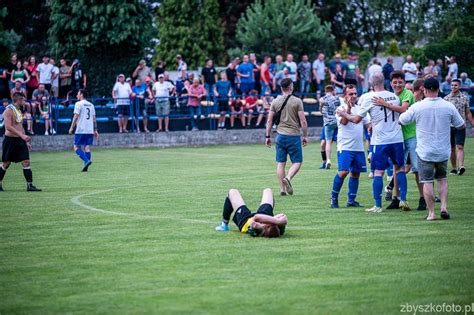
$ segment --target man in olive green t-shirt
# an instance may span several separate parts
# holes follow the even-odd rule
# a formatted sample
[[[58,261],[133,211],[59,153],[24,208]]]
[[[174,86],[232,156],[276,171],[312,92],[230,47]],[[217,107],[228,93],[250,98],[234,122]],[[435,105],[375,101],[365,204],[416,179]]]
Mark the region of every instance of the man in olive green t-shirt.
[[[269,148],[271,145],[271,139],[270,134],[273,124],[273,119],[281,110],[280,122],[277,127],[277,134],[275,138],[276,148],[277,175],[279,179],[280,191],[281,195],[293,195],[293,189],[291,183],[292,178],[296,175],[300,168],[303,161],[302,147],[308,143],[308,127],[304,112],[302,100],[292,95],[293,89],[293,83],[290,78],[286,78],[281,81],[281,86],[283,94],[272,101],[266,125],[265,143]],[[285,168],[288,154],[292,163],[287,175],[285,173]],[[301,139],[301,128],[303,131],[303,139]]]
[[[410,171],[411,166],[411,171],[415,174],[415,178],[420,196],[417,210],[426,210],[426,203],[423,196],[423,191],[422,184],[419,183],[419,179],[417,166],[416,139],[416,123],[411,123],[402,127],[404,142],[404,147],[406,174]],[[396,106],[386,107],[391,110],[401,114],[414,104],[414,97],[412,92],[405,87],[405,77],[403,72],[399,71],[393,71],[390,76],[391,80],[391,85],[395,94],[400,98],[400,106]],[[399,208],[399,193],[395,175],[389,184],[385,189],[386,193],[386,199],[391,199],[393,189],[395,188],[395,195],[387,209],[395,209]],[[385,106],[381,102],[377,105]]]

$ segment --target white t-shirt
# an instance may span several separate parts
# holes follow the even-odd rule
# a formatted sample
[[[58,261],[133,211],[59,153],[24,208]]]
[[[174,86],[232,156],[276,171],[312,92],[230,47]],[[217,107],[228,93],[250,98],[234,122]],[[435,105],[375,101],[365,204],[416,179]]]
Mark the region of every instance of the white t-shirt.
[[[42,84],[51,84],[51,76],[53,69],[53,65],[49,64],[41,63],[40,65],[39,63],[37,70],[39,73],[39,83]]]
[[[52,73],[52,74],[56,74],[57,75],[55,79],[53,80],[52,85],[54,87],[59,87],[59,68],[57,66],[53,66]]]
[[[374,97],[382,97],[385,101],[395,105],[400,106],[400,100],[396,95],[388,91],[381,91],[379,92],[370,92],[362,95],[358,102],[360,106],[358,115],[364,117],[369,113],[371,118],[372,126],[372,133],[371,144],[375,145],[379,145],[397,143],[403,143],[403,136],[401,127],[398,122],[399,114],[391,111],[384,107],[380,106],[374,105],[372,99]]]
[[[364,125],[369,123],[368,117],[364,117],[360,123],[356,124],[349,121],[345,126],[341,122],[341,117],[336,114],[336,117],[338,125],[337,146],[338,151],[346,150],[347,151],[364,152]],[[360,106],[356,105],[357,106],[352,107],[351,112],[352,115],[357,115],[360,110]],[[344,103],[338,108],[343,108],[347,109],[349,107]]]
[[[405,81],[413,81],[417,79],[417,74],[416,76],[417,69],[416,64],[412,62],[411,63],[405,62],[402,67],[402,70],[405,71],[405,70],[409,71],[413,71],[416,73],[414,74],[406,72],[405,75]]]
[[[457,63],[452,63],[448,65],[448,74],[452,73],[452,79],[457,79],[458,75],[458,67]]]
[[[155,82],[152,88],[155,98],[159,98],[156,100],[161,101],[168,101],[168,99],[167,99],[170,95],[170,91],[173,87],[173,86],[170,82],[166,81],[165,80],[162,84],[159,81]]]
[[[291,78],[294,83],[296,81],[297,65],[294,61],[291,62],[285,61],[285,65],[290,69],[289,78]]]
[[[318,77],[321,81],[325,79],[325,71],[326,67],[324,61],[322,61],[318,59],[316,59],[313,63],[312,67],[315,71],[316,70]]]
[[[464,126],[464,121],[453,104],[439,97],[435,98],[427,98],[410,106],[407,111],[402,114],[399,119],[401,124],[405,125],[414,122],[416,123],[416,136],[417,142],[416,151],[418,155],[423,161],[434,162],[442,162],[448,160],[451,154],[450,133],[451,124],[457,128]]]
[[[382,72],[382,68],[383,69],[380,65],[376,64],[371,65],[368,69],[368,71],[369,79],[374,73],[381,72]]]
[[[129,105],[129,99],[130,95],[132,92],[130,85],[126,82],[122,83],[118,82],[116,82],[114,86],[113,91],[115,91],[115,95],[117,99],[116,105]]]
[[[74,114],[80,115],[78,119],[75,134],[94,134],[94,124],[95,110],[94,105],[86,100],[82,100],[75,103]]]

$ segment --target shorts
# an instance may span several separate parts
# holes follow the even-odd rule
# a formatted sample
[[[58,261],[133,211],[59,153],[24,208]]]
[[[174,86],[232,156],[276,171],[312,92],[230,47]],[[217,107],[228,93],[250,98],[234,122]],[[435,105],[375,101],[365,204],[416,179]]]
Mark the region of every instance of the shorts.
[[[326,140],[325,137],[326,139],[325,133],[326,135],[325,130],[325,129],[323,126],[320,136],[320,140],[323,141],[321,140]],[[332,141],[335,142],[337,141],[337,136],[338,130],[337,127],[333,134]]]
[[[373,169],[378,170],[384,171],[390,166],[389,159],[395,164],[400,167],[402,167],[405,165],[404,152],[404,146],[403,141],[399,143],[386,144],[378,145],[373,145],[373,153],[371,161]]]
[[[466,128],[461,129],[457,129],[453,127],[451,127],[451,138],[450,136],[451,147],[455,147],[453,146],[458,145],[464,146],[465,142],[466,134]]]
[[[265,204],[260,205],[256,213],[252,213],[246,205],[244,205],[237,209],[236,213],[235,211],[232,221],[238,226],[240,232],[242,228],[248,220],[256,214],[262,214],[270,216],[274,217],[273,216],[273,206],[269,204],[265,203]]]
[[[337,155],[338,159],[338,171],[349,171],[352,173],[357,173],[366,172],[367,169],[364,152],[357,151],[353,151],[341,150],[343,151],[338,151]]]
[[[130,109],[129,105],[117,105],[117,111],[116,111],[119,116],[129,116],[130,114]]]
[[[27,160],[29,160],[29,150],[26,141],[18,137],[14,137],[4,136],[2,148],[2,162],[13,162],[15,163]]]
[[[334,135],[337,131],[337,124],[329,124],[322,127],[324,128],[325,138],[326,141],[331,140],[331,142],[334,138]]]
[[[404,151],[404,159],[405,165],[411,165],[411,171],[414,173],[418,173],[418,167],[417,155],[416,150],[417,142],[416,138],[411,138],[404,141],[405,150]]]
[[[228,101],[227,99],[222,99],[218,101],[218,111],[221,112],[227,112],[229,110],[229,106]]]
[[[435,179],[439,180],[446,179],[447,175],[447,160],[440,162],[434,162],[424,161],[417,155],[418,162],[419,176],[419,183],[432,183]]]
[[[302,144],[300,136],[292,136],[286,135],[279,134],[275,137],[276,149],[276,162],[281,163],[285,163],[287,160],[287,155],[290,155],[290,159],[292,163],[302,163],[303,161]]]
[[[168,116],[170,112],[170,103],[167,99],[166,101],[156,101],[155,104],[156,115],[159,116]]]
[[[85,146],[92,145],[93,143],[93,134],[75,134],[74,139],[74,145],[79,146]]]
[[[241,83],[240,84],[240,89],[242,94],[246,94],[252,90],[254,89],[255,83],[256,82],[243,82]]]

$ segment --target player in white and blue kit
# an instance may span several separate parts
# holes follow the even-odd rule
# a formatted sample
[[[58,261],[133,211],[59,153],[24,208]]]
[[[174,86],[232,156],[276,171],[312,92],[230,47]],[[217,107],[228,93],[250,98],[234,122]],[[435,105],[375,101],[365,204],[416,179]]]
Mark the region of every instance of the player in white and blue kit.
[[[92,164],[90,147],[93,143],[93,139],[95,136],[98,140],[99,135],[97,129],[96,115],[94,105],[86,100],[87,95],[85,90],[82,89],[78,91],[77,98],[79,101],[75,103],[74,116],[69,130],[69,134],[74,133],[74,127],[76,126],[74,141],[74,150],[78,156],[84,163],[82,171],[87,172],[90,165]],[[84,150],[81,149],[83,145]]]
[[[370,82],[374,88],[374,92],[363,94],[359,100],[360,109],[357,115],[349,114],[344,110],[338,110],[339,115],[354,123],[358,123],[369,113],[371,118],[372,128],[372,135],[371,144],[373,144],[373,152],[372,161],[375,171],[373,181],[373,193],[375,202],[375,206],[365,210],[368,212],[378,213],[382,212],[382,201],[383,179],[384,171],[389,165],[389,159],[393,162],[399,186],[400,194],[400,209],[405,210],[410,209],[406,200],[407,190],[407,180],[404,168],[404,142],[401,127],[398,122],[399,113],[393,112],[384,107],[374,105],[374,98],[379,97],[383,98],[385,102],[400,106],[399,98],[394,94],[385,90],[384,85],[384,75],[380,72],[376,72],[370,78]]]
[[[339,193],[344,182],[345,177],[350,173],[348,185],[348,198],[347,207],[360,207],[360,205],[355,199],[358,192],[360,172],[367,172],[364,149],[364,126],[368,129],[370,122],[366,116],[358,123],[354,123],[336,114],[338,129],[337,156],[338,158],[338,172],[334,178],[331,196],[331,208],[339,208],[338,199]],[[345,101],[338,109],[343,110],[348,114],[357,115],[361,107],[357,105],[357,90],[355,85],[349,84],[344,87],[343,96]]]

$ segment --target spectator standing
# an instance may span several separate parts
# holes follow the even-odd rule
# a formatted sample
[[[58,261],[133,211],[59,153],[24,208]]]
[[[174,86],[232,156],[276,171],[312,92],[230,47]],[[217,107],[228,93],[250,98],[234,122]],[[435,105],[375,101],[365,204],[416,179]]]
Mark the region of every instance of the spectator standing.
[[[212,59],[207,59],[206,62],[206,66],[201,70],[202,82],[206,90],[207,99],[212,100],[214,93],[215,83],[216,85],[218,75],[216,69],[214,68],[213,61]]]
[[[458,78],[458,65],[456,61],[456,57],[455,56],[451,56],[449,60],[448,71],[448,75],[452,80]]]
[[[151,68],[146,65],[146,61],[144,59],[140,60],[138,65],[134,71],[132,75],[133,78],[138,79],[142,82],[144,82],[146,77],[150,77],[154,82],[156,79],[155,74],[152,70]]]
[[[324,92],[324,86],[325,76],[327,69],[325,63],[325,56],[323,53],[319,53],[318,58],[314,61],[312,66],[313,78],[316,82],[316,86],[317,92],[321,94],[321,96]]]
[[[371,65],[369,66],[368,71],[369,79],[373,74],[384,71],[383,70],[383,69],[380,62],[377,58],[374,58]]]
[[[56,98],[58,98],[59,94],[59,81],[60,73],[59,68],[55,65],[55,61],[52,57],[50,60],[50,64],[53,66],[51,74],[51,95],[55,97]]]
[[[32,98],[33,91],[37,89],[39,84],[39,76],[37,68],[38,68],[37,62],[35,56],[30,56],[28,60],[29,66],[28,64],[27,70],[29,71],[30,75],[30,79],[27,84],[27,94],[28,92],[27,98],[30,99]]]
[[[338,64],[337,63],[336,68],[334,73],[331,73],[331,81],[334,87],[335,91],[335,92],[337,95],[341,95],[343,91],[344,85],[344,73],[340,64]]]
[[[281,84],[282,80],[286,78],[290,78],[290,71],[288,67],[284,67],[282,71],[280,71],[274,76],[273,81],[273,89],[277,94],[281,94]]]
[[[298,65],[298,71],[300,86],[299,92],[303,95],[309,92],[310,83],[311,75],[311,63],[309,62],[309,58],[307,54],[302,55],[302,60]]]
[[[456,175],[463,175],[465,171],[464,162],[464,148],[466,133],[465,123],[468,119],[472,126],[474,126],[474,120],[470,110],[469,99],[460,91],[461,87],[461,82],[458,78],[451,81],[451,93],[443,99],[453,104],[464,122],[463,128],[459,129],[456,125],[451,125],[451,135],[450,139],[451,147],[451,154],[450,158],[452,167],[451,174]]]
[[[238,66],[237,71],[237,75],[240,79],[240,89],[242,94],[245,95],[249,93],[250,91],[254,89],[255,83],[253,71],[253,66],[249,61],[249,56],[244,54],[243,59],[243,63]]]
[[[294,84],[295,84],[298,78],[297,74],[297,65],[293,60],[294,58],[292,54],[288,54],[285,63],[286,67],[290,68],[289,69],[290,78],[291,78]]]
[[[130,114],[130,98],[132,94],[131,88],[129,84],[125,82],[125,78],[124,74],[119,74],[118,79],[113,88],[112,92],[112,96],[114,100],[117,111],[118,117],[118,121],[119,133],[124,133],[122,132],[128,133],[127,126],[128,122],[128,118]]]
[[[445,96],[449,95],[451,92],[451,81],[452,81],[451,77],[447,76],[445,81],[441,84],[441,93]]]
[[[417,129],[416,137],[417,143],[418,166],[420,171],[420,182],[423,183],[423,192],[429,212],[426,220],[431,221],[436,219],[435,210],[435,196],[433,188],[434,178],[439,182],[437,186],[441,201],[441,218],[446,219],[451,218],[448,212],[447,201],[448,188],[447,179],[447,164],[450,154],[450,147],[449,143],[450,133],[450,126],[460,129],[464,128],[465,123],[460,114],[452,104],[438,97],[439,83],[436,78],[428,78],[424,83],[425,94],[426,98],[422,101],[416,103],[400,116],[399,121],[403,125],[415,122]]]
[[[83,70],[82,65],[79,59],[75,59],[72,64],[70,68],[71,82],[71,93],[72,97],[76,96],[80,89],[86,89],[87,87],[87,79],[88,79],[86,74]]]
[[[270,69],[271,61],[271,57],[265,55],[264,60],[264,61],[260,67],[260,78],[261,94],[264,95],[266,94],[266,91],[271,91],[271,78]]]
[[[344,79],[344,83],[347,84],[357,85],[357,80],[360,74],[359,65],[358,67],[358,62],[354,53],[349,51],[348,56],[348,60],[346,64],[346,75]]]
[[[165,71],[165,64],[163,60],[159,60],[155,68],[155,78],[157,79],[159,75],[164,73]]]
[[[139,119],[140,113],[143,117],[143,126],[144,132],[149,133],[148,126],[148,121],[147,102],[146,104],[148,86],[143,82],[139,79],[135,79],[135,84],[132,88],[135,111],[137,113],[136,117],[136,121],[137,131],[138,133],[142,132],[140,130]]]
[[[442,83],[442,79],[443,63],[442,59],[437,59],[435,67],[435,70],[437,74],[437,78],[440,85]]]
[[[423,76],[427,76],[428,75],[437,78],[438,76],[438,74],[436,66],[434,60],[430,59],[429,61],[428,59],[428,64],[423,70]]]
[[[260,81],[260,66],[258,63],[255,53],[251,53],[250,56],[250,62],[253,66],[253,72],[255,83],[254,90],[255,88],[258,92],[259,91],[261,90]]]
[[[66,59],[61,57],[60,62],[60,66],[59,70],[60,74],[60,80],[59,97],[61,98],[65,98],[67,97],[67,93],[70,91],[71,87],[71,79],[70,68],[71,68],[67,63]]]
[[[13,88],[15,84],[14,81],[11,80],[12,74],[17,68],[18,59],[17,54],[18,53],[12,53],[10,56],[10,60],[7,64],[5,68],[5,75],[8,80],[8,90],[14,89]]]
[[[187,88],[188,92],[188,106],[190,114],[191,122],[191,131],[199,131],[198,124],[201,114],[201,109],[200,102],[202,97],[206,96],[206,92],[205,88],[201,85],[198,78],[194,78],[193,83]],[[196,121],[197,118],[197,123]]]
[[[225,129],[225,125],[226,115],[229,110],[229,99],[232,95],[232,89],[230,81],[227,78],[227,74],[223,71],[220,75],[221,77],[219,81],[217,81],[214,92],[217,102],[218,106],[218,110],[220,114],[219,116],[218,127],[221,131]]]
[[[336,110],[340,105],[340,99],[336,95],[334,87],[330,85],[325,87],[325,94],[320,100],[320,110],[323,116],[323,124],[325,139],[325,155],[326,159],[325,166],[326,169],[330,169],[331,165],[331,155],[332,143],[334,135],[337,131],[337,127]],[[336,67],[340,67],[339,65]]]
[[[39,79],[39,84],[44,84],[46,90],[49,92],[51,91],[52,77],[53,66],[50,64],[49,60],[49,56],[45,55],[42,60],[44,61],[42,63],[38,65]]]
[[[235,96],[236,94],[236,87],[237,71],[236,69],[237,65],[237,61],[235,58],[228,66],[225,71],[226,73],[227,78],[231,86],[232,91],[232,95]]]
[[[404,71],[405,75],[405,81],[408,83],[413,83],[417,78],[417,67],[415,63],[414,64],[413,59],[411,55],[408,55],[406,58],[406,62],[404,63],[402,67],[402,71]]]
[[[23,68],[21,61],[17,61],[16,67],[12,70],[10,80],[11,81],[13,82],[13,86],[15,86],[16,79],[20,79],[22,82],[22,86],[25,90],[26,88],[26,83],[29,81],[30,77],[27,70]],[[26,97],[26,92],[25,95]]]
[[[272,102],[266,125],[265,144],[270,148],[271,142],[270,132],[274,123],[273,119],[277,113],[281,113],[280,122],[277,127],[277,134],[275,138],[276,148],[277,174],[279,181],[281,195],[293,194],[293,189],[291,181],[298,172],[302,165],[303,159],[302,145],[306,145],[308,142],[307,134],[308,128],[301,99],[292,96],[293,90],[293,83],[291,78],[284,78],[281,83],[283,95],[279,96]],[[285,168],[287,160],[287,155],[290,155],[290,159],[292,163],[287,175],[285,173]],[[303,139],[301,139],[301,128],[303,132]]]
[[[336,67],[338,64],[340,65],[343,72],[344,77],[345,77],[345,73],[347,69],[346,66],[346,64],[342,61],[342,57],[341,54],[337,53],[338,54],[335,54],[334,58],[329,64],[329,68],[330,72],[334,73],[336,71]]]
[[[385,89],[391,92],[393,92],[393,90],[391,86],[391,81],[390,76],[393,71],[394,71],[393,62],[393,57],[389,56],[387,59],[387,63],[383,66],[382,70],[383,76],[384,74],[385,85]]]
[[[158,117],[158,129],[155,131],[158,133],[162,131],[162,122],[164,116],[165,126],[165,132],[169,133],[169,120],[170,106],[170,102],[169,98],[174,89],[174,87],[169,81],[165,81],[165,77],[164,74],[159,74],[158,81],[154,83],[152,90],[155,100],[155,104],[156,114]]]
[[[473,87],[473,85],[472,81],[468,76],[466,72],[462,72],[460,76],[461,85],[461,89],[467,91]]]

